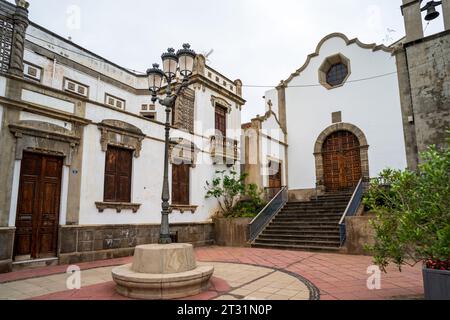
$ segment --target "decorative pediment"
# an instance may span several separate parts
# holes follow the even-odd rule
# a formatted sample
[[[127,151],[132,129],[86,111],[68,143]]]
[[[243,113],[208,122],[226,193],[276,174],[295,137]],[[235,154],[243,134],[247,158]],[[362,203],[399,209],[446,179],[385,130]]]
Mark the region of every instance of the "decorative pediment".
[[[195,144],[188,140],[183,138],[172,138],[170,142],[169,153],[169,159],[172,164],[189,164],[194,168],[196,165],[197,155],[200,150]]]
[[[127,149],[134,150],[134,155],[136,158],[140,157],[140,153],[142,148],[142,142],[145,138],[145,135],[140,129],[133,125],[119,120],[104,120],[98,124],[98,127],[101,132],[101,138],[100,142],[102,147],[102,151],[106,153],[108,145],[120,147]]]
[[[211,101],[212,105],[214,108],[218,105],[227,109],[228,113],[231,113],[232,109],[232,104],[231,104],[223,98],[212,95],[211,97]]]
[[[44,153],[64,157],[65,165],[70,166],[72,161],[73,154],[80,143],[80,137],[76,135],[75,131],[71,131],[57,125],[50,123],[33,120],[23,120],[9,125],[9,130],[13,133],[17,140],[16,145],[16,160],[21,160],[23,155],[23,151],[28,151]]]

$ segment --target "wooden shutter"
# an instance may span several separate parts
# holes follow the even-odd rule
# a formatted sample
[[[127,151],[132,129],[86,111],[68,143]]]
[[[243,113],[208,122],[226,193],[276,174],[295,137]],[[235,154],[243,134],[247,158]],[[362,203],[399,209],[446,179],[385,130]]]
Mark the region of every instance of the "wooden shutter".
[[[173,164],[172,167],[172,204],[177,205],[189,205],[190,191],[189,187],[190,181],[190,166],[186,164],[177,165]]]
[[[132,161],[133,151],[109,146],[108,147],[106,154],[105,174],[104,191],[104,202],[123,202],[127,203],[131,202],[131,187]]]
[[[215,127],[216,131],[218,131],[222,133],[223,137],[226,137],[226,112],[225,108],[218,106],[216,106],[215,111]]]

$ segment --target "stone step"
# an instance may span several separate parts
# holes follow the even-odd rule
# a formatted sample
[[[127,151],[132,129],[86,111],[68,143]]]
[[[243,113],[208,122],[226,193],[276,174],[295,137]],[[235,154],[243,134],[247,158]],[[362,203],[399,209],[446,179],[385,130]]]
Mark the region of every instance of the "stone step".
[[[312,251],[314,252],[318,251],[323,252],[337,252],[341,250],[339,247],[335,247],[315,246],[309,246],[295,245],[273,244],[253,244],[252,247],[255,248],[271,249],[286,250],[308,251]]]
[[[335,229],[331,231],[324,230],[320,231],[317,230],[313,231],[305,231],[301,229],[278,230],[271,229],[267,229],[261,234],[264,235],[279,235],[284,236],[284,235],[305,236],[335,236],[340,234],[339,229]]]
[[[345,207],[348,205],[348,201],[344,201],[340,202],[325,202],[321,203],[311,202],[289,203],[285,204],[285,208],[307,208],[316,207],[320,208],[337,207]]]
[[[330,232],[339,232],[339,227],[335,226],[326,227],[322,226],[315,227],[313,226],[306,228],[300,227],[302,228],[296,228],[289,226],[290,227],[283,226],[271,225],[266,228],[266,231],[275,232],[304,232],[309,233],[309,232],[313,233]]]
[[[279,217],[283,217],[300,218],[304,217],[308,218],[313,217],[324,218],[328,217],[331,218],[342,217],[343,213],[335,212],[337,213],[328,212],[318,213],[292,212],[288,212],[282,211],[276,216]]]
[[[257,240],[255,240],[255,243],[273,243],[291,245],[295,245],[316,246],[337,247],[341,246],[340,245],[340,241],[338,240],[312,240],[298,240],[292,239],[294,240],[288,239],[263,239],[257,238]]]
[[[325,209],[319,208],[310,208],[306,209],[298,208],[283,208],[280,212],[293,213],[339,213],[343,214],[345,211],[345,209],[337,208],[323,208]]]
[[[275,227],[273,226],[282,227],[303,228],[309,228],[313,227],[317,228],[328,227],[335,227],[333,228],[339,227],[338,222],[307,222],[303,221],[301,222],[281,221],[274,221],[268,226],[271,227]]]
[[[13,271],[18,271],[26,269],[30,269],[39,268],[58,265],[59,259],[56,257],[52,258],[34,259],[27,260],[23,260],[15,261],[12,264]]]
[[[276,234],[265,232],[256,240],[265,240],[277,242],[286,240],[299,241],[303,242],[304,241],[315,242],[319,241],[334,242],[340,242],[340,237],[339,233],[329,235],[321,234],[304,235],[292,234]]]
[[[297,221],[301,222],[303,221],[307,221],[328,222],[334,222],[338,223],[341,219],[340,215],[329,216],[329,217],[325,216],[321,217],[322,216],[298,216],[290,217],[288,216],[286,217],[282,215],[277,215],[274,221]]]

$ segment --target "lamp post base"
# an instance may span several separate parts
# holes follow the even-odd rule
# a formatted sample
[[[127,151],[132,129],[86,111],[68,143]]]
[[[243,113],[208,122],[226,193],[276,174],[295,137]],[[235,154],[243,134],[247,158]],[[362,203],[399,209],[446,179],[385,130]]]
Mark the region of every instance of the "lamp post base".
[[[214,266],[197,266],[193,246],[189,244],[171,244],[167,245],[146,245],[136,247],[133,263],[115,268],[112,271],[113,278],[117,285],[116,289],[118,293],[124,296],[135,299],[149,299],[153,300],[182,298],[195,295],[207,290],[209,285],[209,281],[214,271]]]
[[[160,235],[160,237],[158,243],[163,245],[172,244],[172,240],[170,236],[171,235]]]

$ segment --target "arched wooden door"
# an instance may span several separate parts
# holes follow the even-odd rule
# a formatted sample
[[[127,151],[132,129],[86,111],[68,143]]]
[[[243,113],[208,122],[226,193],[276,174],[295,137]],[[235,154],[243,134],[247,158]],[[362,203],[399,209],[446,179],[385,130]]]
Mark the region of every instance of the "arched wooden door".
[[[362,176],[360,145],[357,137],[352,133],[348,131],[338,131],[328,136],[324,143],[322,148],[324,172],[324,181],[327,192],[348,191],[355,188]]]

